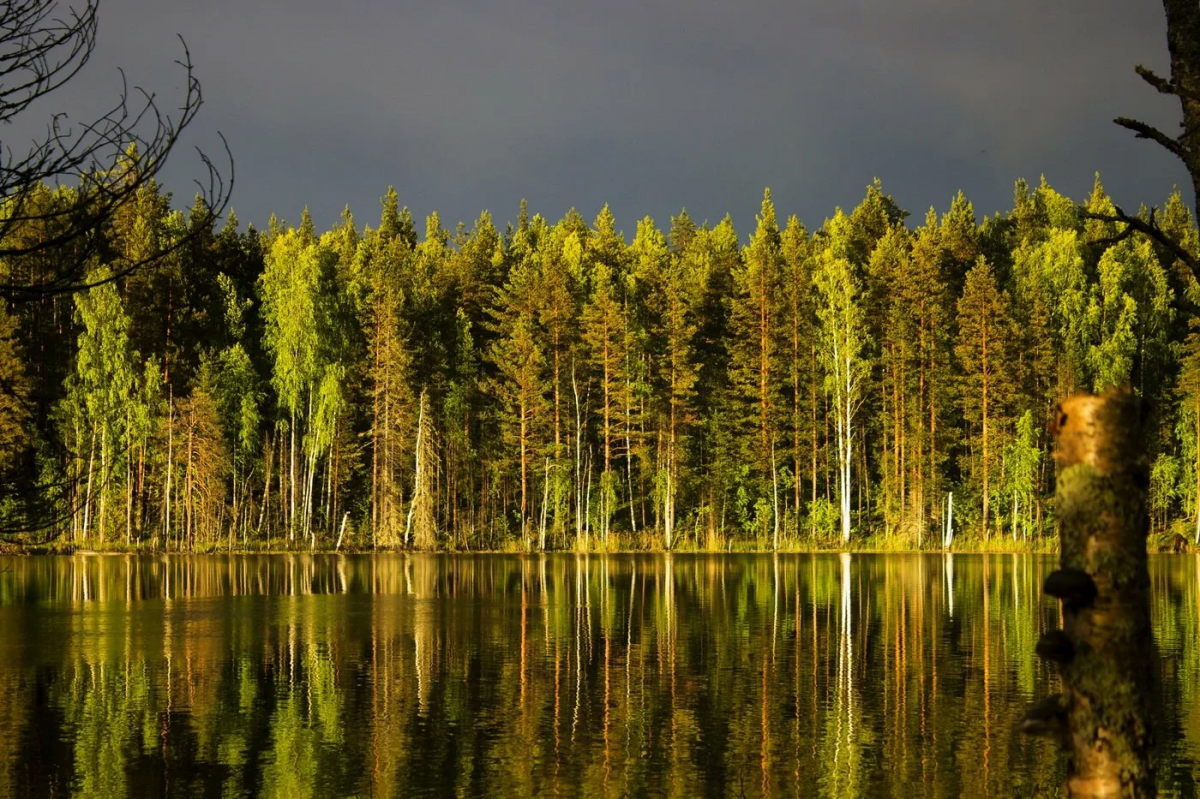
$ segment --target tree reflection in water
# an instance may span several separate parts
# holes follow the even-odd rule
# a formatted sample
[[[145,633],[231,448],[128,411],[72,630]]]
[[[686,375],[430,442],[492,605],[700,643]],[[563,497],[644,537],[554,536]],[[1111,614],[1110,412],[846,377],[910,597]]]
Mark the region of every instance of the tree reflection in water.
[[[1038,635],[1057,624],[1058,609],[1038,591],[1053,559],[1026,555],[561,555],[518,556],[330,555],[171,557],[93,556],[20,558],[0,579],[0,793],[366,795],[731,795],[1033,795],[1058,792],[1063,764],[1053,745],[1015,732],[1029,700],[1053,690],[1054,675],[1031,655]],[[1163,658],[1163,792],[1192,793],[1200,749],[1200,556],[1152,557],[1155,628]]]

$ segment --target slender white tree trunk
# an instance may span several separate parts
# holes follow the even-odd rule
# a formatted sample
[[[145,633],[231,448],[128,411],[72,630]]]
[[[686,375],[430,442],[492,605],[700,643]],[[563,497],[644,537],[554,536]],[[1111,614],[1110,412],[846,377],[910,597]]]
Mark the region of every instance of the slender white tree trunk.
[[[778,480],[777,473],[777,467],[775,455],[774,441],[772,441],[771,454],[773,501],[773,516],[774,520],[773,541],[773,551],[779,551],[779,546],[780,522]]]
[[[674,513],[671,455],[669,452],[667,456],[668,461],[666,469],[664,490],[663,513],[664,541],[665,547],[669,552],[673,543]]]
[[[587,484],[585,497],[584,514],[584,550],[588,549],[590,545],[590,502],[592,487],[592,475],[593,467],[591,453],[589,452],[587,471]]]
[[[835,343],[835,361],[839,374],[837,383],[839,396],[835,396],[835,420],[837,429],[839,462],[840,511],[843,542],[849,542],[851,531],[851,472],[853,439],[852,435],[853,383],[851,368],[853,363],[849,357],[843,358],[839,351],[840,347]]]
[[[93,429],[89,450],[88,476],[84,504],[84,515],[82,533],[82,537],[86,541],[89,529],[91,502],[93,479],[93,472],[95,456],[95,433]]]
[[[335,551],[340,551],[340,546],[341,546],[346,526],[350,513],[346,512],[343,517],[340,528],[335,547]]]
[[[421,484],[422,470],[422,441],[424,429],[425,394],[423,391],[420,398],[416,445],[414,484],[414,489],[407,518],[404,539],[405,547],[409,544],[413,521],[413,517],[417,504],[420,500],[422,488]],[[522,528],[524,532],[525,523],[523,510]]]
[[[948,497],[946,523],[943,542],[945,548],[949,548],[953,540],[953,492],[949,492]]]
[[[545,464],[542,508],[541,510],[539,528],[539,550],[543,552],[545,551],[547,517],[550,483],[550,472],[551,466],[549,458],[547,458]]]
[[[290,437],[290,472],[289,476],[290,500],[289,525],[288,539],[290,543],[294,540],[295,526],[296,492],[296,477],[295,473],[296,461],[295,455],[296,429],[296,416],[294,408],[291,414]]]

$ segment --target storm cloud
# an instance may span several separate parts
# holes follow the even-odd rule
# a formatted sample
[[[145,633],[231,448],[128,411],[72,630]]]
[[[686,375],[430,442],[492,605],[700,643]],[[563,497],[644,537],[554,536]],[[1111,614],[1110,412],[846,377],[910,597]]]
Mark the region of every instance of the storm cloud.
[[[436,209],[449,227],[488,208],[501,223],[514,218],[520,198],[553,220],[573,205],[590,219],[606,201],[629,234],[640,216],[652,215],[663,225],[685,205],[694,218],[715,221],[729,212],[744,236],[750,231],[764,185],[772,188],[778,210],[818,226],[837,205],[854,206],[873,177],[919,218],[931,204],[942,210],[961,187],[981,216],[1011,207],[1013,180],[1041,176],[1078,200],[1086,195],[1096,170],[1119,203],[1159,203],[1186,174],[1171,156],[1110,123],[1114,115],[1138,116],[1173,131],[1179,105],[1156,94],[1132,72],[1138,62],[1166,73],[1165,21],[1159,3],[1112,0],[1019,0],[1003,4],[937,0],[841,0],[831,3],[653,0],[598,3],[509,0],[435,2],[224,0],[173,2],[103,0],[98,48],[84,73],[29,115],[67,109],[78,118],[116,97],[119,68],[169,103],[181,93],[178,33],[185,37],[204,88],[205,106],[184,143],[214,150],[223,131],[236,158],[235,210],[260,228],[272,212],[295,223],[306,204],[320,227],[332,224],[346,204],[361,222],[375,224],[383,191],[391,183],[419,218]],[[183,205],[199,164],[181,149],[164,176]]]

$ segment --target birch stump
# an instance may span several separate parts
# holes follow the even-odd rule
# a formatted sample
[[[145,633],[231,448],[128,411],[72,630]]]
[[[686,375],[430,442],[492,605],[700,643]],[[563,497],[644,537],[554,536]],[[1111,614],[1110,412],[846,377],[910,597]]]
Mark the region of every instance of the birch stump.
[[[1047,633],[1038,644],[1038,654],[1059,664],[1064,692],[1032,708],[1023,725],[1033,733],[1053,725],[1062,733],[1068,754],[1067,795],[1073,797],[1147,797],[1156,793],[1151,756],[1151,687],[1156,676],[1149,604],[1147,488],[1149,483],[1141,401],[1129,391],[1111,391],[1101,396],[1077,395],[1061,403],[1051,427],[1058,443],[1056,506],[1061,550],[1060,568],[1047,578],[1044,590],[1062,601],[1063,630]]]

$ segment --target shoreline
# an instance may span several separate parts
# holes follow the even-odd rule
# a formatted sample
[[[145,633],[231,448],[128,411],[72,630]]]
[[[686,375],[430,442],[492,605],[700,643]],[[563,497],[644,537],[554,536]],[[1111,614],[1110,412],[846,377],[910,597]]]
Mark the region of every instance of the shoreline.
[[[783,541],[778,549],[772,549],[769,541],[759,543],[752,540],[731,541],[719,548],[702,546],[697,542],[689,542],[668,550],[656,545],[659,541],[653,537],[629,539],[615,536],[608,547],[580,548],[567,547],[523,548],[516,542],[509,546],[479,549],[444,547],[421,549],[401,545],[373,547],[354,544],[338,547],[331,542],[326,546],[273,546],[284,541],[259,542],[261,546],[227,546],[220,546],[213,542],[191,549],[162,549],[155,540],[133,543],[110,541],[95,545],[79,545],[60,539],[40,541],[0,540],[0,557],[24,555],[267,555],[330,554],[364,555],[381,554],[478,555],[586,554],[590,555],[667,554],[739,555],[750,554],[830,554],[848,552],[854,554],[1058,554],[1060,544],[1056,535],[1018,541],[998,536],[985,540],[966,535],[949,546],[916,546],[910,541],[877,534],[853,538],[848,542],[833,538],[802,541]],[[1148,554],[1200,553],[1200,545],[1171,529],[1149,534],[1146,541]]]
[[[941,549],[907,549],[876,547],[848,548],[826,547],[791,548],[774,551],[769,549],[710,549],[694,548],[671,550],[626,549],[596,550],[555,549],[529,551],[508,549],[456,550],[424,550],[397,548],[379,549],[246,549],[191,551],[164,550],[151,548],[59,548],[34,546],[0,550],[0,558],[47,556],[194,556],[201,557],[294,556],[298,555],[321,556],[382,556],[407,555],[448,556],[446,557],[569,555],[603,556],[652,555],[710,556],[851,554],[858,555],[1058,555],[1058,546],[989,548],[974,547]],[[1193,547],[1186,550],[1176,551],[1148,548],[1149,555],[1200,554],[1200,549]]]

